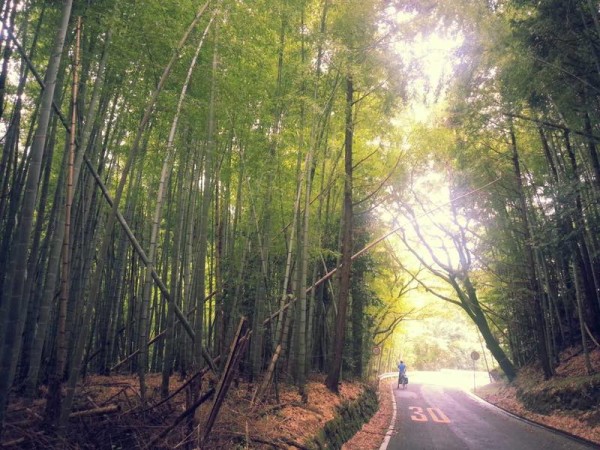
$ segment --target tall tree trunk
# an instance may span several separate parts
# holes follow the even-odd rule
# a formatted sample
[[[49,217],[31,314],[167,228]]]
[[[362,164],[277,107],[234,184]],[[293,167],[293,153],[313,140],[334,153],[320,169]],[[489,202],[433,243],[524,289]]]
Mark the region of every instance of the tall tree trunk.
[[[509,381],[513,381],[516,377],[516,370],[490,329],[488,322],[482,309],[475,289],[468,276],[463,281],[467,296],[466,300],[461,298],[461,304],[473,320],[480,332],[488,348],[496,360],[507,377]],[[541,339],[545,338],[542,334]],[[545,340],[542,342],[545,344]]]
[[[350,291],[351,261],[353,246],[353,222],[352,179],[353,175],[352,150],[354,128],[353,121],[353,101],[354,91],[352,75],[347,75],[346,82],[345,136],[345,171],[341,251],[341,268],[339,276],[338,309],[334,339],[332,361],[325,383],[328,389],[337,393],[341,375],[345,338],[348,303]]]
[[[582,295],[583,293],[580,284],[580,276],[578,268],[574,264],[573,271],[574,272],[573,277],[575,286],[577,303],[578,319],[580,327],[581,341],[583,351],[586,370],[587,374],[590,375],[594,373],[591,363],[589,351],[587,345],[587,336],[585,330],[585,322],[584,318],[583,309]]]
[[[4,43],[4,49],[2,53],[2,64],[0,74],[0,119],[4,116],[4,108],[6,88],[6,83],[8,72],[8,68],[12,53],[12,46],[9,39],[6,39],[5,42],[0,41],[0,49]],[[8,33],[14,33],[14,21],[17,10],[17,2],[15,1],[9,0],[5,2],[2,14],[2,25],[8,27]],[[4,37],[4,29],[2,34]]]
[[[272,219],[272,206],[273,194],[272,189],[268,186],[263,200],[262,211],[262,227],[259,229],[258,218],[256,220],[257,236],[261,261],[261,270],[256,280],[257,285],[253,308],[252,323],[253,335],[251,340],[249,353],[250,365],[249,372],[250,380],[254,380],[261,370],[264,344],[264,328],[262,324],[265,303],[269,294],[269,283]],[[266,171],[267,180],[273,179],[275,171],[280,135],[282,130],[283,110],[282,98],[283,86],[284,53],[286,41],[286,31],[287,21],[286,12],[281,10],[277,70],[277,79],[275,87],[275,102],[273,130],[269,147],[269,158]]]
[[[27,63],[23,62],[21,65],[21,71],[16,94],[16,102],[11,113],[11,118],[8,127],[2,151],[2,158],[0,161],[0,194],[0,226],[6,218],[5,213],[9,197],[8,193],[11,180],[11,164],[13,160],[16,161],[18,152],[18,143],[21,125],[22,110],[24,93],[30,69]],[[44,19],[46,8],[46,4],[44,4],[40,12],[29,54],[29,60],[32,59],[36,49],[42,23]],[[3,252],[0,246],[0,267],[7,267],[3,259],[7,252]],[[3,285],[4,275],[0,273],[0,286]],[[0,303],[4,295],[0,292]],[[26,32],[28,26],[25,26],[23,31]],[[26,12],[27,16],[30,14]]]
[[[184,202],[180,201],[179,215],[178,220],[173,226],[173,246],[172,250],[173,254],[171,262],[171,280],[170,284],[173,295],[173,303],[177,303],[181,290],[179,286],[181,251],[182,246],[185,220],[186,220]],[[165,339],[165,351],[163,360],[162,371],[161,396],[164,398],[168,397],[170,377],[173,369],[173,362],[175,358],[176,338],[174,308],[169,303],[167,311],[167,331]],[[186,191],[183,187],[183,176],[178,178],[176,185],[180,188],[170,190],[177,192],[171,194],[173,198],[177,193],[182,201],[184,199]],[[190,281],[188,276],[184,275],[184,283],[187,291],[190,290]],[[190,264],[184,256],[185,272]],[[184,301],[184,309],[188,307],[189,303]],[[181,174],[185,174],[185,169],[180,167]],[[188,220],[188,226],[191,226],[191,221]]]
[[[600,288],[597,284],[586,236],[585,214],[582,200],[580,184],[580,171],[571,142],[569,132],[565,130],[564,135],[566,148],[571,168],[571,173],[569,178],[573,184],[575,195],[575,201],[576,211],[572,215],[573,221],[575,225],[575,230],[576,242],[574,242],[574,256],[581,269],[583,288],[582,292],[583,296],[583,304],[586,310],[586,316],[590,322],[590,327],[595,331],[600,331],[600,300],[597,289]]]
[[[21,354],[20,371],[26,371],[29,364],[30,350],[34,333],[36,329],[35,322],[40,301],[36,286],[43,285],[46,250],[47,239],[42,243],[44,247],[40,253],[40,242],[42,238],[44,225],[48,224],[48,239],[54,234],[56,217],[61,217],[59,213],[60,208],[59,203],[53,203],[49,215],[47,211],[48,199],[51,186],[51,179],[55,145],[57,123],[55,115],[51,120],[50,130],[47,147],[44,155],[43,170],[40,181],[39,200],[36,208],[37,212],[33,232],[29,260],[27,266],[27,278],[24,285],[22,304],[27,306],[27,311],[23,317],[25,321],[22,343],[22,347],[15,348],[15,352]],[[58,175],[57,186],[63,186],[65,179],[65,172],[61,169]],[[65,150],[61,166],[65,166],[67,152]],[[54,196],[62,199],[62,193]],[[69,144],[65,141],[65,149]]]
[[[589,157],[592,165],[594,175],[593,180],[594,181],[596,194],[600,193],[600,161],[598,157],[598,154],[595,140],[590,137],[593,136],[593,130],[590,118],[589,112],[585,110],[584,119],[584,129],[585,133],[589,136],[587,140],[587,145]]]

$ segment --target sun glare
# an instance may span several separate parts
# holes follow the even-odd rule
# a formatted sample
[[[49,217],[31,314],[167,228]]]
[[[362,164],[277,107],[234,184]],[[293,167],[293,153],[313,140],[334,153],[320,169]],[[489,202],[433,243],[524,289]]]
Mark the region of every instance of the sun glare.
[[[402,61],[402,65],[406,70],[409,97],[401,115],[393,121],[401,129],[410,129],[412,123],[431,125],[436,122],[435,118],[445,109],[447,90],[459,60],[458,51],[464,42],[464,37],[457,25],[445,25],[440,23],[434,26],[418,28],[419,15],[415,12],[405,12],[390,8],[387,16],[395,21],[399,30],[398,35],[390,49]],[[451,228],[451,221],[448,203],[449,199],[448,185],[445,174],[438,171],[434,164],[429,164],[429,169],[421,172],[413,180],[412,192],[420,199],[415,204],[428,205],[421,211],[414,211],[419,215],[418,222],[428,239],[427,243],[437,258],[452,265],[456,264],[456,257],[450,237],[443,231]],[[417,246],[422,248],[422,244],[415,242]]]
[[[433,111],[432,105],[442,103],[444,99],[448,82],[452,79],[455,67],[458,63],[457,50],[464,44],[464,35],[455,27],[444,27],[440,25],[431,31],[415,31],[408,37],[400,37],[394,41],[391,50],[403,61],[403,66],[407,68],[408,88],[410,98],[409,107],[411,111],[411,115],[417,122],[425,122],[430,118]],[[396,22],[400,30],[412,27],[412,21],[417,19],[416,13],[398,12],[392,8],[388,13]]]
[[[395,40],[391,49],[406,70],[408,98],[402,113],[393,121],[399,129],[410,130],[414,124],[420,124],[422,129],[434,124],[438,115],[443,113],[446,106],[446,96],[449,85],[454,76],[455,67],[459,64],[458,50],[464,44],[464,37],[458,28],[446,28],[440,26],[426,31],[413,30],[405,34],[411,36]],[[426,264],[436,268],[436,260],[447,266],[457,267],[459,265],[457,253],[448,231],[454,228],[449,205],[450,194],[445,174],[431,164],[427,170],[415,172],[411,188],[414,198],[405,200],[412,204],[421,234],[426,239],[426,244],[421,241],[408,216],[399,209],[394,208],[381,216],[382,220],[386,221],[386,215],[394,216],[390,221],[397,226],[403,226],[407,240],[423,261],[419,261],[417,257],[406,249],[398,237],[390,239],[390,243],[402,257],[407,269],[415,274]],[[400,29],[408,30],[417,18],[415,14],[400,13],[392,12]],[[450,289],[426,271],[418,275],[421,280],[441,291]],[[435,299],[420,292],[411,297],[412,304],[420,309]],[[409,146],[418,144],[411,142]]]

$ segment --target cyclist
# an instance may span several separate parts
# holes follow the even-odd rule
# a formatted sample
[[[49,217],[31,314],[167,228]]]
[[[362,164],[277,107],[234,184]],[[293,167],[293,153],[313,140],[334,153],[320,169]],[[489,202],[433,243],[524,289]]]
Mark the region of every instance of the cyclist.
[[[398,381],[398,390],[402,382],[404,388],[407,382],[406,373],[407,367],[403,361],[399,361],[401,362],[398,365],[399,374]]]

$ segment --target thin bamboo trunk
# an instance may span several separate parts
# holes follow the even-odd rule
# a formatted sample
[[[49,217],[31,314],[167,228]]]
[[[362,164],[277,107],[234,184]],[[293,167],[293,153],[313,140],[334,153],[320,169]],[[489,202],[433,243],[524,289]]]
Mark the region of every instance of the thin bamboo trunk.
[[[205,282],[206,278],[209,216],[210,207],[214,190],[215,179],[213,179],[214,162],[216,158],[215,129],[216,125],[215,110],[217,82],[218,60],[218,29],[215,25],[215,38],[212,63],[212,72],[208,118],[207,139],[204,166],[202,192],[202,200],[200,210],[200,220],[198,230],[199,242],[195,264],[197,269],[197,276],[196,280],[198,288],[196,297],[199,301],[196,305],[195,324],[195,331],[198,338],[193,353],[193,363],[194,369],[198,369],[202,357],[203,347],[202,341],[204,316],[204,299],[206,295]]]
[[[5,100],[7,75],[8,75],[9,64],[13,49],[8,39],[4,42],[0,41],[0,49],[4,43],[4,49],[2,53],[2,67],[0,73],[0,119],[3,117],[5,108],[4,109]],[[9,0],[6,1],[2,15],[2,22],[3,26],[8,27],[11,33],[14,29],[14,23],[17,10],[17,2]]]
[[[19,134],[20,133],[23,101],[23,95],[30,72],[29,65],[24,61],[21,66],[21,71],[18,86],[16,92],[16,102],[11,114],[11,117],[4,142],[0,164],[0,179],[2,180],[0,190],[0,225],[5,219],[5,213],[7,206],[9,197],[8,193],[12,175],[12,161],[17,159]],[[45,16],[46,4],[43,4],[37,22],[29,54],[29,59],[33,58],[36,49],[41,27]],[[2,259],[4,254],[0,252],[0,266],[6,267]],[[1,286],[4,278],[0,274],[0,284]],[[23,32],[27,32],[27,26],[25,26]],[[0,301],[3,295],[0,292]]]
[[[165,191],[165,186],[168,182],[168,177],[172,169],[173,150],[175,137],[179,119],[186,94],[198,57],[206,36],[214,18],[214,13],[207,25],[201,38],[197,46],[181,90],[176,110],[168,137],[166,148],[166,154],[160,177],[155,209],[153,217],[148,256],[149,261],[146,272],[146,277],[142,299],[140,329],[138,342],[139,354],[139,363],[138,372],[140,383],[140,395],[144,403],[146,399],[145,373],[147,364],[147,351],[146,342],[148,338],[146,331],[147,328],[148,312],[152,283],[152,272],[154,265],[156,255],[157,243]]]
[[[62,252],[61,285],[58,311],[58,325],[56,362],[49,381],[48,400],[46,406],[46,421],[55,425],[60,413],[62,379],[66,364],[67,352],[66,327],[67,321],[67,304],[69,296],[69,279],[71,275],[71,266],[70,262],[71,250],[71,210],[73,199],[74,164],[75,158],[77,122],[77,110],[79,75],[79,65],[81,34],[81,17],[77,19],[76,37],[72,81],[71,126],[70,131],[66,173],[65,216]]]
[[[595,331],[600,330],[600,298],[597,292],[597,282],[593,271],[591,258],[586,237],[585,213],[582,201],[580,182],[580,171],[573,148],[572,147],[569,132],[565,130],[564,135],[566,149],[570,164],[571,172],[570,178],[574,186],[576,212],[571,216],[575,225],[575,233],[578,243],[574,245],[574,256],[579,262],[581,266],[583,303],[586,310],[586,316],[589,320],[591,329]]]
[[[581,288],[580,276],[578,268],[574,265],[573,268],[574,273],[573,275],[576,293],[578,321],[580,326],[581,342],[583,351],[586,370],[588,375],[590,375],[594,373],[587,344],[587,336],[585,330],[584,308],[582,299],[583,291]]]
[[[256,295],[254,297],[252,324],[253,334],[249,349],[250,368],[249,372],[250,380],[254,380],[258,375],[261,369],[264,344],[264,329],[260,325],[264,312],[264,305],[269,294],[269,263],[271,242],[272,214],[272,204],[273,195],[271,187],[267,185],[263,203],[262,218],[262,226],[259,230],[258,221],[256,217],[257,237],[259,242],[261,261],[261,275],[257,277]],[[273,127],[273,133],[269,147],[269,159],[267,163],[266,175],[269,185],[275,170],[278,142],[282,128],[283,112],[283,106],[282,101],[284,56],[286,32],[286,15],[282,11],[279,38],[277,73],[277,81],[275,87],[276,102]]]
[[[49,215],[47,211],[48,200],[51,184],[52,165],[55,147],[56,129],[56,118],[52,118],[47,148],[44,157],[44,165],[41,184],[34,229],[32,234],[31,253],[27,267],[27,277],[24,288],[22,304],[27,306],[27,311],[23,317],[25,321],[22,343],[22,347],[15,348],[15,352],[21,354],[21,360],[20,367],[22,371],[26,371],[29,364],[30,350],[36,327],[35,323],[39,306],[40,298],[34,287],[43,285],[43,271],[38,267],[45,267],[47,251],[40,252],[40,242],[42,238],[44,226],[48,223],[48,237],[52,236],[55,229],[54,224],[60,208],[59,203],[53,203]],[[58,175],[58,186],[63,186],[65,179],[65,173],[61,170]],[[65,151],[61,167],[65,165],[67,152]],[[68,146],[68,142],[65,142],[65,150]],[[61,198],[59,193],[55,198]]]
[[[40,311],[32,351],[30,364],[27,376],[25,393],[32,395],[37,385],[43,346],[49,324],[51,303],[54,297],[58,275],[60,253],[63,245],[64,217],[59,215],[54,233],[46,271],[45,284],[39,309]],[[77,156],[74,169],[73,190],[77,189],[81,164],[83,160],[83,155],[88,145],[96,115],[100,89],[104,82],[104,69],[106,65],[108,53],[108,47],[110,40],[110,33],[109,31],[102,57],[100,61],[91,99],[82,133],[82,139],[80,145],[81,150]]]

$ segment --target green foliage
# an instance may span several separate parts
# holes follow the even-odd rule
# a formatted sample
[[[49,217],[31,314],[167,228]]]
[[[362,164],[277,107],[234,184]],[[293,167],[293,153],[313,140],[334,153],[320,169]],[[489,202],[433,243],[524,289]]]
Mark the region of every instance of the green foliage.
[[[476,332],[468,320],[457,308],[449,307],[442,312],[438,312],[435,317],[422,318],[419,322],[418,327],[411,324],[406,325],[406,334],[402,339],[403,357],[414,370],[439,370],[444,368],[469,370],[473,368],[473,362],[470,357],[472,350],[480,350],[481,345]]]

